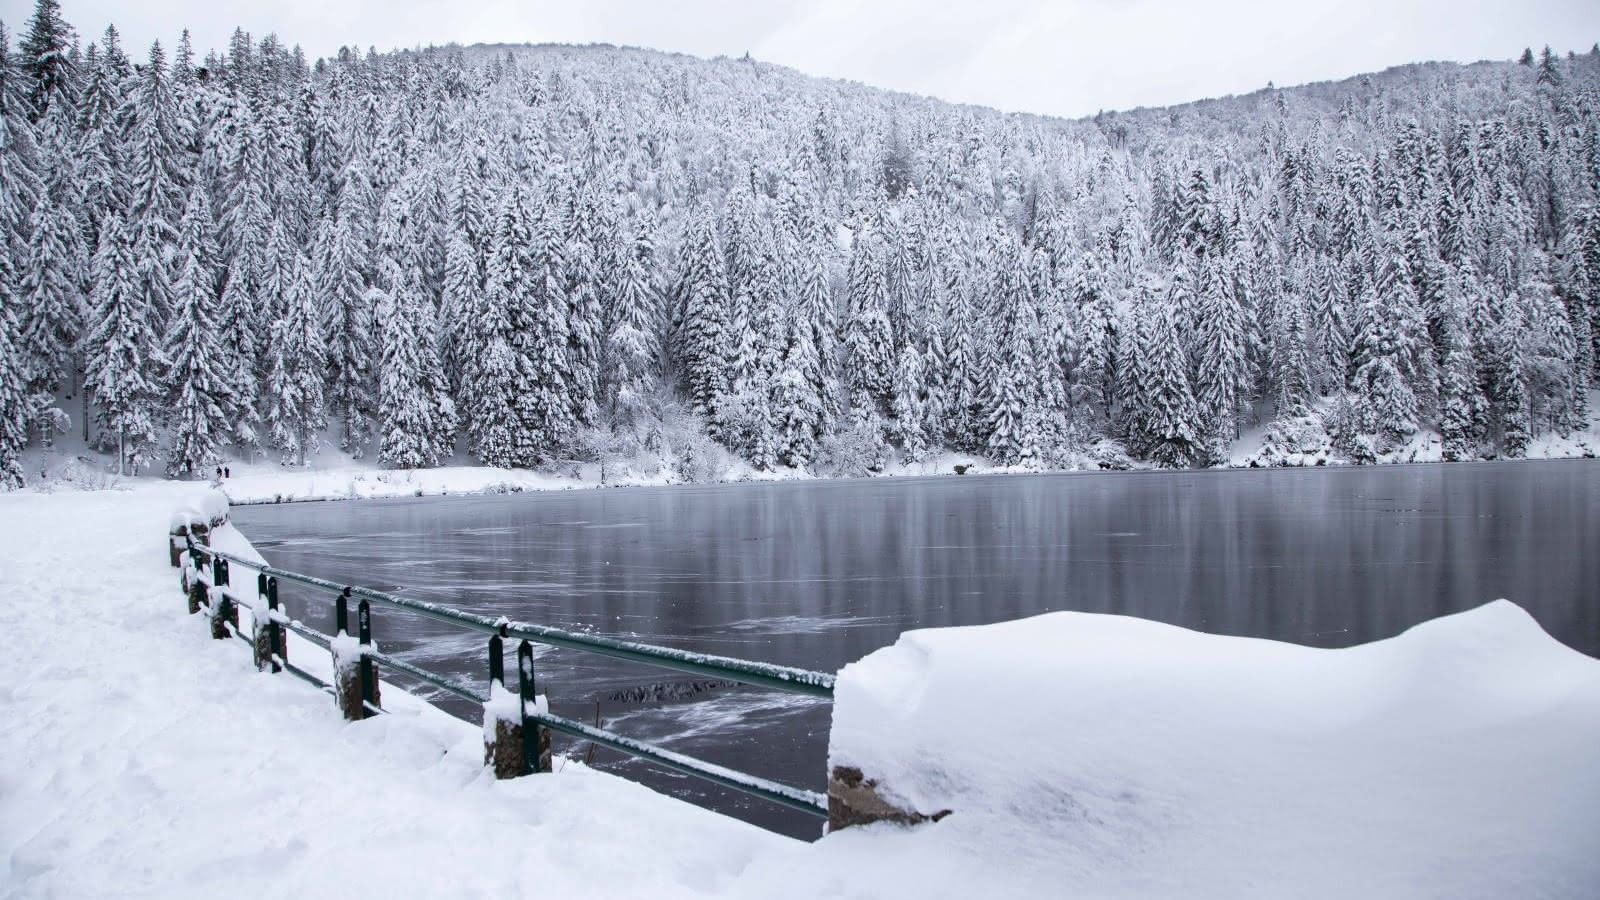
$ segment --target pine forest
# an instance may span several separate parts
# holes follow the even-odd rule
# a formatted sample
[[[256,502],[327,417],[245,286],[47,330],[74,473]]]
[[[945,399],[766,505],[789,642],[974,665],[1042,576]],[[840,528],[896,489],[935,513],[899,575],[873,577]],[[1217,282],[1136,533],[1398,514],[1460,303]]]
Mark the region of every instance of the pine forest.
[[[693,481],[733,458],[754,469],[856,475],[954,450],[1018,468],[1215,466],[1246,429],[1265,429],[1264,447],[1283,454],[1321,448],[1348,462],[1376,462],[1422,433],[1438,436],[1444,460],[1520,457],[1539,436],[1588,427],[1600,320],[1600,52],[1472,64],[1422,63],[1348,80],[1069,121],[962,106],[809,76],[748,58],[707,60],[610,46],[452,46],[311,60],[276,37],[236,33],[226,49],[196,50],[185,32],[146,48],[124,47],[115,29],[80,38],[52,0],[40,0],[32,18],[0,36],[0,482],[24,484],[24,454],[70,436],[105,451],[118,473],[202,474],[232,459],[300,465],[325,448],[399,469],[457,463],[552,469],[582,461],[666,466]]]

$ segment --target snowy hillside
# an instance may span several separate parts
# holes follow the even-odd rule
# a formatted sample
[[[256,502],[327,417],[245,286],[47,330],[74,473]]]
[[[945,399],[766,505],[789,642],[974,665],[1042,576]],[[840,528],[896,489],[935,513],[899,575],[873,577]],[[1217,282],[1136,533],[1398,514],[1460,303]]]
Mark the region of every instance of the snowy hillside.
[[[187,473],[237,459],[301,464],[325,442],[396,469],[465,462],[539,468],[601,462],[702,479],[729,452],[759,472],[785,466],[824,475],[860,474],[954,450],[1007,466],[1054,468],[1144,460],[1173,468],[1226,462],[1240,433],[1280,425],[1352,462],[1395,459],[1420,433],[1438,434],[1443,460],[1523,456],[1535,439],[1586,428],[1600,308],[1600,52],[1499,63],[1412,65],[1358,79],[1070,121],[1015,115],[816,78],[749,59],[704,59],[609,47],[449,48],[308,60],[278,37],[238,34],[226,50],[199,55],[186,39],[129,53],[113,30],[83,41],[48,0],[0,58],[0,463],[5,483],[25,481],[16,454],[72,433],[114,454],[112,468]]]

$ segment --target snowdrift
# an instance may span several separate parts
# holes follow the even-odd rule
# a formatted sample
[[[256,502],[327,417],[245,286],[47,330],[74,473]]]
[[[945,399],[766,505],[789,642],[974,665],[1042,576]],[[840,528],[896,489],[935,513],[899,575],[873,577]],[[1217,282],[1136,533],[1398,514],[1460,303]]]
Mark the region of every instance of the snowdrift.
[[[1554,641],[1518,606],[1504,600],[1422,624],[1392,639],[1337,651],[1211,635],[1128,617],[1063,612],[990,626],[916,631],[842,670],[837,687],[829,765],[858,767],[901,809],[948,818],[909,830],[888,824],[843,831],[823,842],[853,840],[889,853],[914,853],[924,866],[916,879],[932,886],[1008,859],[1001,878],[1008,890],[1043,893],[1071,886],[1098,895],[1238,896],[1600,896],[1600,663]]]

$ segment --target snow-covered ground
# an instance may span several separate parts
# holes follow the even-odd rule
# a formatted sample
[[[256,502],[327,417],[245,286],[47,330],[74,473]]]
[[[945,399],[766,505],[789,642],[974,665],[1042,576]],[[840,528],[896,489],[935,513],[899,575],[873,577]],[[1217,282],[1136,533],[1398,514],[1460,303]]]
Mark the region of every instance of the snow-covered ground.
[[[944,782],[917,783],[915,799],[957,809],[937,826],[851,828],[811,845],[778,837],[564,760],[556,774],[497,783],[481,767],[481,731],[384,688],[392,716],[345,724],[325,696],[292,677],[257,673],[240,641],[212,642],[203,621],[188,616],[164,547],[169,516],[201,487],[142,479],[121,490],[0,494],[0,716],[0,894],[21,897],[406,896],[760,897],[1291,896],[1595,896],[1600,876],[1591,845],[1600,817],[1600,663],[1553,646],[1520,612],[1503,604],[1347,652],[1202,636],[1124,618],[1087,616],[913,635],[847,672],[838,705],[840,750],[870,768],[929,737],[929,722],[953,730],[947,746],[922,758],[943,767]],[[865,756],[863,712],[886,742]],[[895,736],[883,724],[911,722]]]
[[[1078,896],[1600,897],[1600,663],[1551,639],[1521,608],[1505,600],[1430,621],[1391,639],[1339,650],[1212,635],[1130,617],[1064,612],[982,627],[914,631],[839,673],[829,763],[857,767],[901,808],[929,815],[952,809],[916,851],[937,878],[957,878],[979,847],[1005,847],[1023,892],[1042,894],[1053,884],[1074,884]]]
[[[356,724],[342,722],[328,697],[294,678],[256,673],[242,642],[212,642],[201,619],[189,617],[162,544],[169,513],[195,487],[147,482],[133,491],[0,495],[0,630],[8,645],[0,657],[0,760],[0,893],[18,897],[419,896],[714,896],[728,894],[754,857],[780,859],[806,847],[568,762],[556,776],[497,783],[482,770],[481,730],[385,691],[386,704],[398,713]]]

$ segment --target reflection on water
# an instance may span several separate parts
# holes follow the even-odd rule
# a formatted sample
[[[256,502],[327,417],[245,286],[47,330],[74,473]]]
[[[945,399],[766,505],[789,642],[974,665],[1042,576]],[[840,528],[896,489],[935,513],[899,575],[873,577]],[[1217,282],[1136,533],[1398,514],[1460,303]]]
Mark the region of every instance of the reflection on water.
[[[1390,636],[1420,621],[1506,596],[1529,610],[1551,634],[1586,654],[1600,655],[1600,562],[1592,557],[1600,527],[1600,462],[1582,460],[1336,469],[972,477],[647,488],[236,508],[233,518],[275,565],[515,618],[831,672],[912,628],[985,623],[1062,609],[1135,615],[1206,631],[1336,647]],[[617,730],[763,775],[821,788],[829,707],[803,698],[717,686],[662,687],[689,677],[552,650],[540,655],[539,674],[559,713],[592,721],[597,711]],[[435,623],[380,609],[374,628],[385,648],[461,677],[483,678],[483,640]],[[815,823],[602,753],[595,759],[674,792],[796,834],[815,835]],[[327,627],[327,607],[285,587],[292,613]],[[629,693],[674,698],[645,704],[606,700]]]

